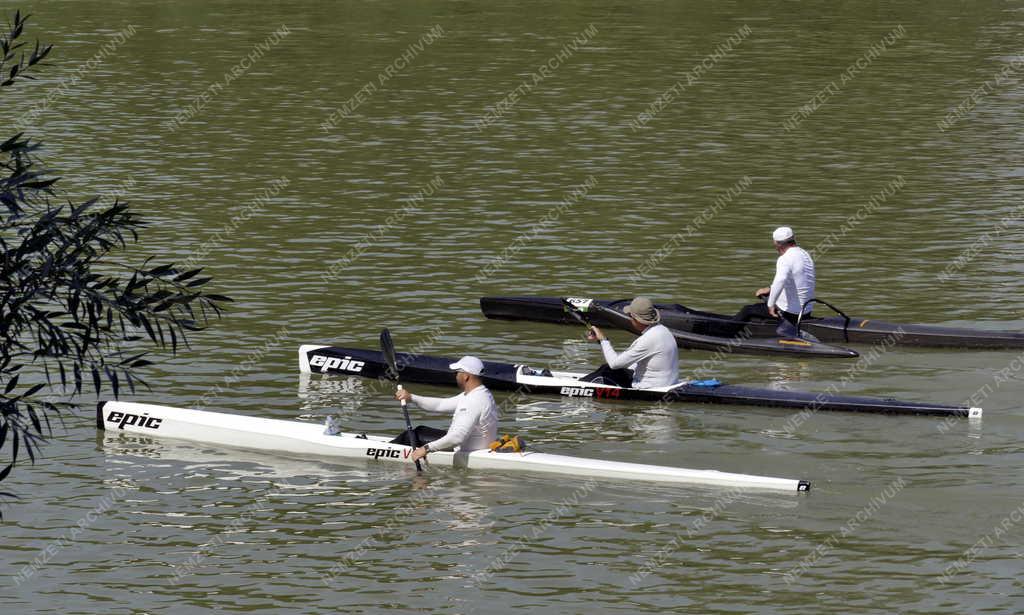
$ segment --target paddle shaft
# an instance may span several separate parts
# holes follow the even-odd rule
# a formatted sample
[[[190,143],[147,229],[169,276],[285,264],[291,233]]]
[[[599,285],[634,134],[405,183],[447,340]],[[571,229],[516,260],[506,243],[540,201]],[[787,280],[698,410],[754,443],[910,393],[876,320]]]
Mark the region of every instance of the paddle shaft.
[[[381,331],[380,340],[381,349],[390,370],[397,382],[399,376],[395,351],[389,330],[385,329]],[[406,400],[402,399],[401,404],[403,415],[413,450],[419,448],[418,439],[412,425],[407,406]],[[422,472],[422,466],[418,458],[415,462],[417,472]],[[397,386],[398,391],[404,390],[400,382]]]
[[[406,400],[402,399],[400,403],[403,411],[403,414],[407,428],[410,432],[410,436],[414,444],[416,444],[416,437],[413,429],[408,411],[407,404]],[[403,386],[398,383],[397,388],[398,392],[403,390]]]
[[[566,303],[566,310],[572,317],[583,325],[587,331],[588,335],[592,332],[593,326],[581,313],[572,306]]]

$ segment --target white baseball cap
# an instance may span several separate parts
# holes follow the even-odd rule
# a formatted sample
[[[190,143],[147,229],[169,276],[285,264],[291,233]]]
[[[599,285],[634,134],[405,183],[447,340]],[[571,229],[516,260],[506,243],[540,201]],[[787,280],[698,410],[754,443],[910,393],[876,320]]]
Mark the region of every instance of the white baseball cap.
[[[782,242],[787,241],[793,239],[794,235],[792,228],[784,226],[782,227],[778,227],[773,233],[773,240],[777,242]]]
[[[449,365],[449,368],[454,371],[462,371],[477,376],[481,375],[484,368],[482,361],[476,357],[472,356],[463,356],[460,360]]]

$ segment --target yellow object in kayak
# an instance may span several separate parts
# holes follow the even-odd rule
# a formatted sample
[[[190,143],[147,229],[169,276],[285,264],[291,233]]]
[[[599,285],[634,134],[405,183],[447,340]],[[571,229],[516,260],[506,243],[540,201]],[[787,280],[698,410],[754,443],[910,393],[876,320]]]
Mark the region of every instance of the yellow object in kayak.
[[[526,450],[526,442],[518,436],[513,436],[505,435],[490,444],[489,447],[492,452],[504,453],[515,452],[521,452]]]

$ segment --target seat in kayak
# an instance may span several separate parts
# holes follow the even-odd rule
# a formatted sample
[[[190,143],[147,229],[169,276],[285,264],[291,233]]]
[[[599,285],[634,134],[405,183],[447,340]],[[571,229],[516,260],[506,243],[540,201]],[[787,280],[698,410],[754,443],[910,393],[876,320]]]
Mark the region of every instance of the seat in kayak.
[[[446,435],[447,431],[445,430],[433,428],[428,426],[422,425],[415,427],[416,440],[420,446],[430,443],[441,438]],[[409,430],[405,430],[398,436],[389,442],[393,444],[400,444],[408,446],[414,446],[409,436]]]

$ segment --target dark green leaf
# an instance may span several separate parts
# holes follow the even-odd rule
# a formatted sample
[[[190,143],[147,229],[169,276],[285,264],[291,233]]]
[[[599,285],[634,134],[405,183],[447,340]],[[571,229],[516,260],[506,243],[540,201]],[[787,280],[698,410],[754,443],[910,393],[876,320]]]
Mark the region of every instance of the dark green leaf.
[[[145,273],[150,276],[157,277],[167,273],[173,269],[174,265],[172,264],[165,264],[152,269]]]
[[[198,268],[182,273],[175,277],[175,282],[183,282],[193,277],[201,272],[204,268]]]
[[[27,413],[29,416],[31,421],[37,432],[41,434],[42,432],[41,424],[38,415],[35,410],[32,406],[27,406]]]
[[[61,179],[59,177],[52,179],[34,182],[27,182],[21,185],[26,188],[39,189],[47,189]]]

